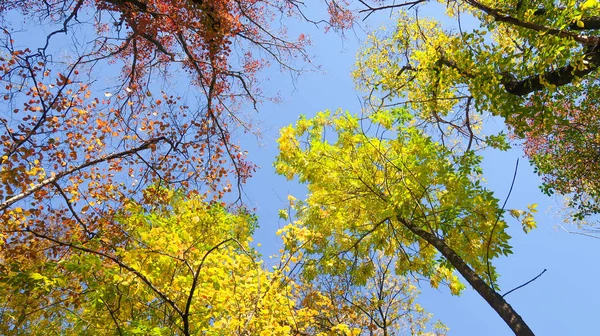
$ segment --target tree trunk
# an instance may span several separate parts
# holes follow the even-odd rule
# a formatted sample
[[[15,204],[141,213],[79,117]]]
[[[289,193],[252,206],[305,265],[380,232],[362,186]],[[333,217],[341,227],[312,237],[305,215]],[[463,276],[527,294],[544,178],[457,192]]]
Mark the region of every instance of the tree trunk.
[[[516,335],[521,336],[533,336],[534,334],[518,313],[507,303],[505,299],[479,277],[463,260],[463,259],[440,238],[431,233],[421,229],[412,223],[402,218],[398,217],[399,221],[412,232],[426,241],[437,249],[458,271],[467,281],[488,303],[502,318]]]

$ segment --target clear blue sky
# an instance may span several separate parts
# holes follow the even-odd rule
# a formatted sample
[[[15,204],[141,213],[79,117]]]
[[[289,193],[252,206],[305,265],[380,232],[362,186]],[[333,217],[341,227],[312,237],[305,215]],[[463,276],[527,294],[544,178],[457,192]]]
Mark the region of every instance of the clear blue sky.
[[[595,318],[600,310],[600,294],[594,286],[600,275],[594,255],[600,246],[600,240],[569,234],[556,227],[562,223],[554,214],[561,201],[541,194],[538,188],[540,182],[518,147],[506,153],[488,152],[483,163],[484,173],[489,186],[503,202],[509,189],[516,161],[520,157],[518,176],[507,208],[524,209],[529,203],[538,203],[538,228],[526,235],[516,220],[509,220],[514,255],[494,261],[501,275],[499,282],[503,293],[526,282],[547,268],[546,273],[529,285],[507,296],[508,301],[526,321],[537,335],[583,335],[594,334],[596,330]],[[299,29],[310,33],[313,44],[310,50],[316,64],[322,67],[323,72],[305,73],[294,83],[286,73],[272,69],[263,74],[265,93],[280,93],[284,101],[278,104],[266,103],[255,117],[264,135],[260,147],[253,137],[242,138],[251,160],[261,167],[245,187],[247,197],[258,211],[260,227],[255,241],[263,244],[261,251],[266,255],[276,253],[281,243],[273,233],[284,224],[278,219],[277,210],[286,206],[288,193],[300,198],[305,195],[304,187],[275,175],[272,163],[277,153],[276,140],[279,128],[294,122],[301,113],[310,116],[321,110],[341,108],[356,113],[360,112],[359,93],[355,92],[350,74],[355,61],[355,54],[365,34],[349,33],[344,40],[334,33],[325,34],[301,24],[301,28],[290,27],[291,35]],[[468,286],[461,297],[454,297],[444,287],[436,291],[423,282],[419,303],[437,319],[441,319],[450,329],[449,335],[510,335],[511,331],[486,302]],[[393,25],[392,19],[387,14],[370,17],[367,23],[374,27],[384,24]],[[502,127],[501,122],[492,120],[488,127]],[[432,16],[437,13],[420,13]]]

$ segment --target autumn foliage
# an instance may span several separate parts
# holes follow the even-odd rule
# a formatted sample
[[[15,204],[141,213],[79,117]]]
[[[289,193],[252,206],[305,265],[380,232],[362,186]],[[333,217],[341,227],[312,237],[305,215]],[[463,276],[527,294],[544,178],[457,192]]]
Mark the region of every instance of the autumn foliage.
[[[0,333],[7,335],[18,334],[37,335],[58,334],[81,335],[195,335],[200,334],[255,335],[359,335],[362,330],[376,332],[408,330],[424,336],[429,316],[414,301],[416,289],[413,285],[382,272],[374,286],[355,287],[353,291],[303,284],[288,275],[302,258],[297,254],[284,253],[275,267],[268,269],[251,243],[257,218],[242,208],[228,212],[222,205],[206,203],[200,196],[186,197],[183,193],[159,187],[150,187],[143,195],[151,198],[141,202],[128,201],[114,219],[126,233],[126,238],[99,236],[83,242],[64,241],[35,231],[28,232],[36,237],[69,248],[70,252],[57,259],[29,261],[14,258],[2,264],[0,271],[0,292],[8,299],[0,311]],[[379,291],[379,281],[386,301],[379,300],[367,291]],[[371,316],[381,307],[386,307],[386,313],[374,321]]]
[[[304,49],[309,40],[303,35],[288,37],[284,27],[272,25],[276,16],[303,17],[301,4],[294,1],[190,1],[61,0],[57,1],[3,1],[0,5],[0,106],[0,202],[2,281],[12,281],[46,270],[79,280],[65,283],[55,280],[56,287],[45,293],[48,302],[30,303],[51,321],[54,313],[42,309],[46,304],[78,308],[83,304],[75,295],[69,299],[67,293],[84,293],[93,284],[83,280],[61,263],[79,256],[81,244],[96,252],[94,261],[85,259],[77,262],[90,263],[107,270],[123,261],[119,251],[138,237],[119,218],[133,201],[149,204],[164,198],[161,191],[165,187],[188,191],[189,196],[199,195],[209,204],[218,205],[226,192],[241,198],[241,186],[256,168],[233,138],[236,132],[253,129],[252,120],[241,108],[253,109],[263,98],[256,75],[267,65],[274,63],[289,71],[295,71],[291,64],[296,59],[307,61]],[[37,311],[5,325],[16,330],[39,318]]]
[[[599,213],[600,179],[596,167],[600,148],[596,73],[600,65],[600,4],[594,0],[570,2],[572,10],[549,0],[540,6],[518,0],[474,0],[440,1],[461,29],[449,30],[439,20],[420,18],[413,9],[435,1],[421,0],[403,2],[328,0],[319,1],[325,20],[311,17],[308,3],[292,0],[7,0],[0,3],[0,291],[8,300],[0,309],[0,334],[85,334],[154,335],[173,334],[274,335],[443,334],[446,328],[437,324],[431,334],[429,316],[415,301],[415,278],[425,278],[433,288],[445,285],[453,295],[466,288],[458,273],[488,303],[517,335],[534,335],[532,330],[499,292],[498,275],[491,261],[512,253],[505,214],[520,218],[526,232],[534,228],[535,203],[524,210],[506,209],[482,182],[481,151],[510,149],[504,132],[488,133],[484,128],[490,118],[502,119],[515,136],[523,138],[525,151],[544,179],[543,191],[571,195],[577,218]],[[243,132],[258,132],[252,114],[269,95],[263,93],[261,71],[270,65],[297,74],[296,62],[308,63],[309,37],[302,33],[290,34],[282,23],[290,19],[343,32],[355,26],[357,14],[349,9],[358,2],[365,17],[382,10],[406,9],[397,13],[395,29],[369,35],[352,75],[365,96],[363,115],[324,111],[280,130],[276,173],[308,185],[306,201],[290,197],[289,212],[279,212],[289,223],[279,231],[284,245],[269,268],[251,243],[257,219],[242,201],[242,186],[257,168],[237,141]],[[478,30],[462,31],[461,15],[480,21]]]
[[[597,102],[589,97],[585,97],[582,101],[576,104],[565,103],[563,107],[558,107],[553,110],[555,118],[550,120],[530,118],[523,145],[526,155],[531,159],[544,182],[542,189],[547,194],[559,193],[565,195],[571,195],[570,205],[574,207],[574,216],[580,219],[600,212],[597,203],[600,177],[597,169],[591,168],[597,166],[600,158],[600,139],[598,135],[600,128],[600,121],[595,107]]]
[[[284,27],[271,26],[272,19],[279,15],[302,17],[302,6],[294,1],[97,1],[79,0],[75,1],[3,1],[0,7],[2,22],[0,42],[0,80],[2,87],[1,179],[0,206],[5,235],[24,244],[10,246],[37,254],[56,245],[28,239],[22,228],[70,240],[84,241],[99,234],[118,235],[121,229],[111,220],[127,199],[140,199],[140,190],[150,185],[168,185],[185,188],[194,193],[206,194],[215,202],[230,190],[239,196],[241,185],[253,172],[255,166],[246,160],[244,150],[235,144],[231,134],[239,129],[253,130],[247,114],[239,112],[241,106],[255,106],[262,98],[255,74],[271,62],[293,70],[288,64],[296,58],[306,59],[304,49],[309,40],[303,35],[287,38]],[[34,23],[24,30],[14,29],[23,22]],[[43,34],[34,39],[26,39],[28,33]],[[36,30],[41,26],[51,31]]]

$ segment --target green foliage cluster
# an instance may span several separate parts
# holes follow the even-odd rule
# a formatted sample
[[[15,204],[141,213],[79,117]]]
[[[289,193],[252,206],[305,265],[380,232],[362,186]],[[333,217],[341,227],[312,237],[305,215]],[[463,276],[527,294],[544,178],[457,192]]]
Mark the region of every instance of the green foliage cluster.
[[[319,269],[307,270],[309,276],[322,272],[338,274],[353,272],[358,283],[364,283],[375,271],[368,251],[380,251],[387,256],[396,256],[395,271],[403,275],[414,273],[428,277],[435,288],[441,282],[447,283],[454,294],[458,294],[463,288],[447,261],[440,259],[436,249],[406,228],[401,222],[406,220],[444,240],[453,249],[460,252],[464,260],[480,274],[487,273],[489,259],[510,253],[503,215],[496,198],[479,183],[480,157],[471,152],[459,157],[453,156],[449,150],[415,127],[406,126],[410,123],[409,115],[398,110],[378,111],[363,121],[347,113],[325,111],[310,120],[301,119],[294,127],[283,128],[279,141],[280,154],[275,165],[277,172],[290,178],[297,176],[300,181],[308,184],[309,194],[307,200],[297,206],[299,225],[306,226],[312,233],[303,245],[308,254],[325,259],[327,263],[315,263]],[[379,134],[368,135],[362,132],[364,128],[378,129]],[[490,266],[489,279],[493,281],[497,276]]]

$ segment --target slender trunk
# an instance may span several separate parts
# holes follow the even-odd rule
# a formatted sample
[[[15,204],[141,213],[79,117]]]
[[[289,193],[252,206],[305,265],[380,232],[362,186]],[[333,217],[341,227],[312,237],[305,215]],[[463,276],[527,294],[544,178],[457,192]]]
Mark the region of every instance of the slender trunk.
[[[421,229],[412,223],[402,218],[398,217],[399,221],[412,232],[426,241],[437,249],[458,271],[467,281],[488,303],[502,318],[516,335],[521,336],[533,336],[534,334],[518,313],[506,301],[503,297],[494,290],[477,275],[463,260],[463,259],[440,238],[431,233]]]

